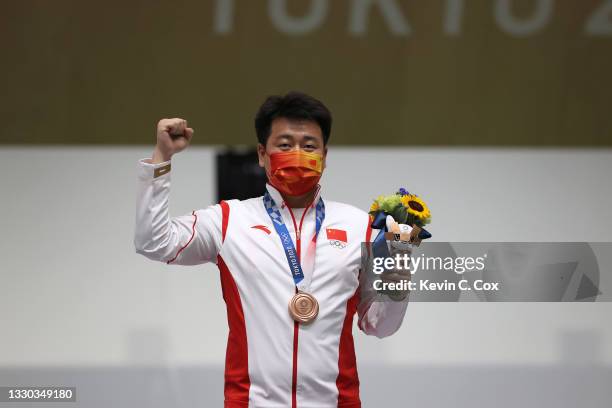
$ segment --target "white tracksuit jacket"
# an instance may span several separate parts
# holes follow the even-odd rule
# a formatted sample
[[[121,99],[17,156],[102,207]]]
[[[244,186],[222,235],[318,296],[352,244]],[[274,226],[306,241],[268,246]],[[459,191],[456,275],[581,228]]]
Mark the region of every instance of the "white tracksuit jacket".
[[[285,408],[360,407],[359,386],[352,334],[353,316],[357,311],[359,328],[367,334],[384,337],[392,334],[400,327],[408,302],[374,302],[377,295],[365,296],[358,289],[362,242],[371,241],[375,235],[369,227],[368,213],[346,204],[325,200],[325,218],[316,243],[315,264],[309,291],[318,300],[320,307],[319,315],[311,325],[300,325],[294,322],[288,312],[288,303],[295,292],[295,287],[281,243],[266,211],[261,197],[241,201],[231,200],[183,216],[170,218],[168,211],[170,187],[170,163],[150,164],[141,159],[139,163],[139,183],[134,244],[137,252],[151,259],[173,264],[190,265],[214,262],[218,265],[229,326],[229,332],[225,365],[225,407],[281,407]],[[268,184],[267,189],[278,206],[299,253],[305,251],[315,232],[315,212],[313,206],[303,211],[303,220],[285,205],[279,192]]]

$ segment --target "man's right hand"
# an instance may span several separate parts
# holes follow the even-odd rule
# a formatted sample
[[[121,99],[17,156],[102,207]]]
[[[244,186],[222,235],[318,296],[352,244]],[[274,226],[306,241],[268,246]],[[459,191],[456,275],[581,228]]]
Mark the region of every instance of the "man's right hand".
[[[157,125],[157,143],[153,153],[151,163],[155,164],[169,161],[174,154],[180,152],[188,146],[193,136],[194,130],[188,127],[186,120],[179,118],[174,118],[170,119],[161,119]]]

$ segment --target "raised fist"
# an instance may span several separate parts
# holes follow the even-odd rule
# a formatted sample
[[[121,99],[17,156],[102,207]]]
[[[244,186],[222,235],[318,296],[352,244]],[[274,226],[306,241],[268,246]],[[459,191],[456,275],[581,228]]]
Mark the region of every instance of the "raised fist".
[[[174,118],[170,119],[161,119],[157,125],[157,142],[152,159],[152,163],[160,163],[170,160],[172,156],[186,148],[189,144],[193,136],[194,130],[188,126],[186,120],[179,118]]]

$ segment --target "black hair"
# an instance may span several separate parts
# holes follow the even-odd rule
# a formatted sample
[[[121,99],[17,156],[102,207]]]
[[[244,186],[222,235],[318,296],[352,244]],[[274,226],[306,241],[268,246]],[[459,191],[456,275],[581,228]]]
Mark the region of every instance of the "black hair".
[[[331,113],[327,107],[319,100],[306,94],[296,91],[292,91],[283,96],[279,95],[269,96],[260,107],[255,118],[255,125],[258,142],[265,146],[270,135],[272,121],[280,117],[297,120],[311,120],[316,122],[319,126],[322,132],[324,143],[326,146],[331,132],[332,118]]]

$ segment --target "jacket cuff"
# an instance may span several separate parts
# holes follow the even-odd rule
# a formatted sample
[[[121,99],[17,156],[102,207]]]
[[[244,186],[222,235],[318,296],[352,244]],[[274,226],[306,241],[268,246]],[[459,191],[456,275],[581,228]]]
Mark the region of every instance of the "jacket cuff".
[[[169,174],[171,169],[171,161],[168,161],[156,164],[150,163],[151,158],[147,158],[139,160],[139,177],[142,179],[149,180],[164,176]]]

